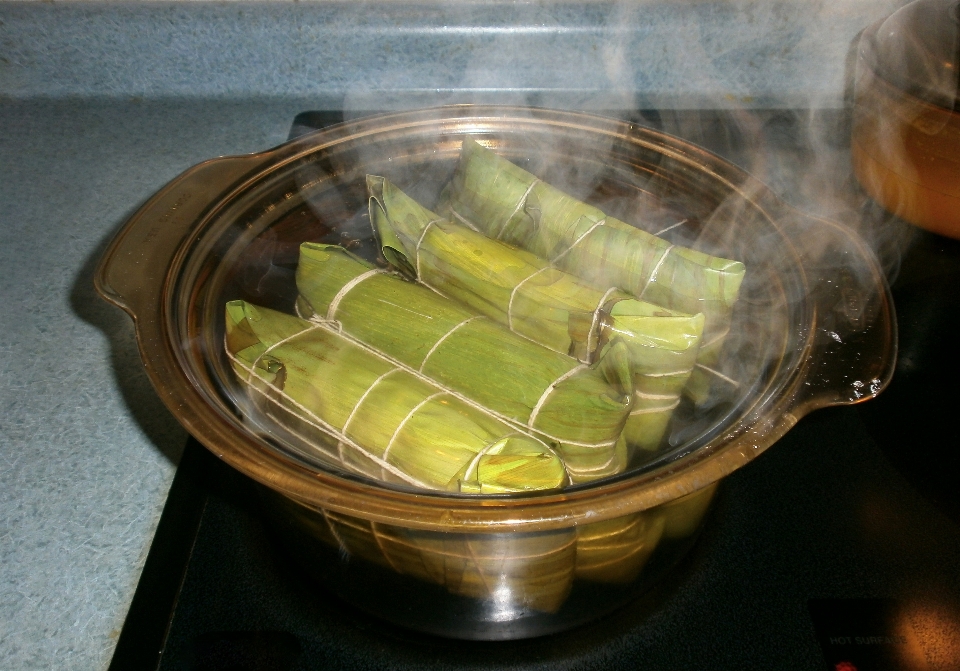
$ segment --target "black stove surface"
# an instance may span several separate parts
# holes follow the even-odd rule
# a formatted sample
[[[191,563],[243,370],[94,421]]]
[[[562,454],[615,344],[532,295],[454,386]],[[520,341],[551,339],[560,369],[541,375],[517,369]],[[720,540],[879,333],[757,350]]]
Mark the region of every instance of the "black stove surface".
[[[897,472],[870,435],[855,408],[822,410],[806,418],[771,450],[727,479],[697,548],[667,585],[598,623],[559,636],[507,643],[456,642],[410,634],[365,616],[322,591],[299,574],[272,541],[257,512],[255,484],[222,464],[193,440],[188,447],[111,668],[228,670],[292,669],[634,669],[641,665],[651,669],[823,669],[825,664],[808,604],[811,599],[893,599],[901,615],[916,628],[932,617],[935,631],[920,643],[934,652],[947,644],[946,655],[957,651],[939,638],[960,623],[960,526],[944,515]],[[153,575],[164,574],[175,584],[149,586]],[[193,503],[170,515],[186,499]]]
[[[445,640],[406,632],[356,611],[302,576],[274,542],[258,511],[257,485],[226,466],[191,439],[178,470],[110,669],[188,669],[202,671],[333,669],[810,669],[840,671],[960,668],[960,440],[956,415],[960,396],[953,381],[960,371],[954,344],[960,310],[960,243],[918,232],[894,288],[902,349],[893,383],[879,398],[861,406],[820,410],[804,419],[771,449],[724,481],[714,508],[694,551],[668,580],[636,602],[595,623],[561,635],[523,641],[488,643]],[[335,114],[314,112],[297,116],[294,132],[339,120]]]

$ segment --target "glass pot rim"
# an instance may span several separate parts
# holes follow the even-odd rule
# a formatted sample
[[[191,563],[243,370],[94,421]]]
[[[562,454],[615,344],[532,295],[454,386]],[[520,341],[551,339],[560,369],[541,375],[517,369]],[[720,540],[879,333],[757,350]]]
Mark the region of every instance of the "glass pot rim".
[[[960,3],[955,0],[913,0],[888,16],[873,23],[864,29],[858,41],[858,66],[866,69],[900,95],[932,106],[943,112],[960,112]]]
[[[611,119],[580,113],[497,106],[453,106],[365,118],[331,127],[258,154],[216,159],[195,166],[163,188],[129,220],[105,253],[95,279],[100,295],[127,311],[135,320],[138,342],[146,370],[165,403],[190,432],[219,457],[252,478],[307,507],[342,512],[377,522],[438,531],[478,532],[539,531],[603,520],[654,507],[706,488],[762,453],[809,411],[828,405],[857,402],[878,394],[892,376],[896,339],[889,291],[873,256],[861,240],[835,223],[809,218],[786,206],[747,173],[699,147],[660,132]],[[619,151],[655,151],[703,175],[727,194],[758,208],[783,238],[782,243],[797,261],[796,280],[807,288],[821,278],[807,278],[800,252],[792,248],[787,227],[796,222],[841,236],[849,243],[869,287],[879,297],[877,327],[870,343],[854,343],[860,373],[872,381],[869,390],[851,392],[835,375],[822,375],[835,365],[817,353],[818,302],[812,298],[799,305],[797,344],[789,366],[762,398],[755,398],[749,420],[729,427],[691,453],[653,468],[569,489],[529,496],[470,496],[396,489],[311,468],[269,447],[211,403],[213,390],[182,340],[192,314],[183,307],[196,297],[182,276],[197,243],[225,211],[272,174],[345,143],[365,143],[384,136],[444,133],[451,137],[528,132],[573,132],[615,141]]]

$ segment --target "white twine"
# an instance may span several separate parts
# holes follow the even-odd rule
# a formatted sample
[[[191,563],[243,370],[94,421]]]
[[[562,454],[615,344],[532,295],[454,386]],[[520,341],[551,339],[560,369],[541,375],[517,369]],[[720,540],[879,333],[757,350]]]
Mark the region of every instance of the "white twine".
[[[729,329],[726,330],[717,334],[707,342],[702,342],[700,346],[702,350],[703,349],[709,347],[718,342],[724,339],[729,333]]]
[[[652,400],[671,400],[679,398],[679,394],[660,394],[648,393],[640,391],[636,391],[634,395],[638,398]]]
[[[398,367],[386,372],[375,380],[354,406],[341,431],[337,429],[291,397],[291,396],[258,373],[257,376],[265,385],[289,402],[307,416],[298,416],[301,420],[338,441],[338,452],[342,465],[364,475],[370,475],[357,467],[344,461],[341,446],[346,445],[372,461],[383,471],[388,472],[411,484],[428,489],[438,488],[425,483],[397,468],[385,460],[386,454],[403,425],[425,403],[435,397],[450,393],[443,391],[437,392],[422,402],[409,413],[395,432],[381,459],[359,444],[346,436],[346,428],[358,408],[367,395],[379,382],[392,373],[402,369]],[[564,468],[568,483],[572,482],[570,474],[564,461],[550,445],[535,437],[521,431],[515,431],[498,437],[482,450],[486,451],[499,442],[514,435],[521,435],[532,439],[541,444],[546,452],[556,457]],[[286,412],[292,411],[257,387],[248,383],[249,387]],[[225,347],[228,357],[243,369],[254,372],[246,363],[234,355]],[[323,452],[329,454],[325,449],[313,444]],[[337,537],[335,530],[331,528],[331,532]],[[305,329],[302,333],[313,329]]]
[[[619,456],[614,452],[606,462],[597,466],[591,467],[576,468],[568,466],[568,470],[572,473],[579,475],[590,474],[605,470],[610,467],[617,458]]]
[[[642,300],[645,293],[649,287],[656,279],[657,273],[667,257],[674,247],[674,245],[669,245],[663,253],[656,264],[643,288],[638,296],[638,298]]]
[[[416,273],[418,278],[421,278],[420,259],[420,251],[421,245],[430,227],[435,224],[440,222],[442,219],[434,219],[427,223],[423,230],[419,239],[418,240],[415,251],[415,259]]]
[[[429,358],[439,347],[444,341],[460,328],[468,323],[477,319],[486,318],[481,315],[475,315],[477,316],[472,316],[458,323],[440,338],[434,344],[423,359],[419,368],[419,372],[422,372]]]
[[[347,333],[342,331],[336,331],[326,322],[314,321],[319,327],[336,333],[349,342],[374,355],[400,368],[426,383],[442,390],[473,408],[489,416],[500,420],[515,428],[525,428],[516,418],[511,418],[478,403],[458,392],[425,375],[419,371],[375,348]],[[552,435],[538,428],[536,432],[550,440],[574,446],[590,448],[597,448],[608,447],[615,444],[616,440],[599,443],[586,443],[573,441]],[[567,377],[581,369],[589,368],[585,365],[579,365],[569,371],[551,386],[554,386]],[[525,434],[544,445],[542,440],[529,434]],[[548,394],[550,387],[543,393]],[[546,400],[541,396],[541,401]]]
[[[535,271],[522,280],[513,288],[508,302],[507,311],[508,328],[512,331],[514,331],[512,310],[515,298],[520,287],[535,276],[547,270],[555,268],[555,264],[598,227],[604,225],[606,219],[602,219],[596,222],[585,232],[581,235],[566,249],[558,255],[545,266]],[[591,342],[598,317],[598,312],[611,292],[617,289],[614,287],[606,293],[595,310],[587,342],[587,361],[589,361],[592,350]]]
[[[738,382],[714,369],[698,363],[695,367],[705,371],[717,377],[731,385],[737,389],[740,385]]]
[[[306,415],[298,418],[324,433],[353,448],[372,461],[379,467],[414,485],[430,489],[438,489],[434,486],[429,485],[407,474],[379,458],[348,437],[287,394],[281,389],[251,368],[244,362],[226,349],[228,357],[242,368],[247,370],[261,380],[264,384]],[[248,383],[248,386],[256,391],[269,401],[289,412],[291,411],[277,400],[255,385]]]
[[[598,227],[605,225],[606,219],[603,218],[593,224],[587,231],[582,234],[562,252],[555,257],[550,263],[552,265],[557,263],[562,258],[576,247],[583,240]]]
[[[557,386],[570,377],[584,369],[589,368],[585,364],[581,364],[572,368],[558,378],[546,388],[532,411],[527,423],[527,427],[533,428],[536,419],[541,409]],[[561,441],[571,444],[567,441]]]
[[[670,377],[689,374],[692,369],[684,369],[675,371],[656,373],[644,373],[643,375],[646,377],[658,378],[665,377]]]
[[[597,306],[594,310],[591,324],[587,340],[587,348],[588,354],[593,350],[592,341],[594,333],[597,329],[600,311],[607,300],[614,292],[618,291],[618,287],[610,287],[602,296]],[[598,345],[599,343],[599,334],[598,336]]]
[[[338,333],[342,333],[342,323],[337,320],[329,320],[321,316],[314,311],[310,316],[304,316],[301,310],[299,301],[295,301],[294,306],[294,311],[297,317],[303,320],[313,323],[326,323],[332,326],[334,331]],[[309,308],[313,311],[312,304]]]
[[[680,401],[679,397],[675,402],[669,405],[657,407],[638,409],[630,412],[630,416],[655,413],[672,410],[679,406]]]
[[[348,554],[351,553],[350,552],[346,544],[338,533],[331,520],[326,509],[320,507],[320,511],[323,516],[328,528],[342,550]]]
[[[396,439],[405,425],[421,408],[434,399],[447,394],[443,391],[439,391],[424,399],[411,409],[396,428],[387,445],[381,457],[385,460]]]
[[[372,276],[385,273],[385,271],[375,268],[355,277],[343,286],[340,290],[334,297],[328,307],[326,318],[330,322],[334,321],[335,315],[341,301],[351,290],[364,281]]]
[[[304,316],[300,308],[300,301],[298,300],[294,302],[294,311],[297,317],[304,320],[308,320],[309,318]],[[310,308],[312,311],[312,304]],[[303,300],[306,302],[306,299]]]
[[[522,285],[535,276],[551,268],[549,265],[541,268],[535,271],[519,282],[513,289],[509,299],[507,308],[508,328],[512,331],[514,330],[512,318],[512,308],[516,294]]]
[[[376,378],[373,382],[364,392],[355,404],[344,423],[341,429],[345,436],[349,425],[363,402],[375,387],[385,378],[395,372],[401,370],[400,368],[394,367]]]
[[[665,228],[661,230],[654,234],[655,236],[659,236],[684,224],[689,220],[685,218],[680,221]]]
[[[517,432],[513,432],[491,441],[480,450],[474,457],[468,465],[464,475],[464,480],[467,480],[472,477],[473,472],[478,466],[480,459],[500,443],[504,440],[516,435],[524,435]]]
[[[501,226],[496,238],[498,240],[500,239],[510,221],[523,207],[527,198],[535,187],[540,182],[539,178],[535,178],[528,187],[518,202],[513,210],[506,218]]]
[[[550,350],[566,356],[567,352],[544,344],[520,332],[514,331],[515,335],[536,344],[541,347],[544,347]],[[446,294],[421,278],[418,278],[417,283],[432,291],[438,295],[448,300],[456,300],[451,298]]]
[[[546,265],[536,270],[522,280],[512,289],[506,311],[508,329],[522,337],[543,346],[543,344],[521,333],[515,332],[512,312],[514,303],[520,287],[537,275],[547,270],[555,268],[555,264],[578,245],[598,227],[605,225],[605,218],[594,223],[569,246]],[[440,295],[446,297],[443,293],[429,283],[424,279],[420,270],[420,249],[428,228],[439,220],[434,220],[427,224],[417,244],[416,251],[416,269],[419,282]],[[593,337],[598,318],[598,312],[602,307],[611,292],[617,289],[613,288],[606,293],[598,306],[594,311],[592,323],[587,342],[587,358],[583,362],[588,363],[591,358]],[[478,229],[451,206],[450,210],[454,217],[473,230],[479,233]],[[539,181],[537,178],[528,188],[514,212],[506,219],[507,223],[523,204],[526,198]],[[565,355],[568,353],[548,346],[547,348]]]
[[[251,368],[246,381],[249,384],[252,380],[253,372],[265,356],[278,347],[318,327],[316,326],[312,326],[308,328],[297,332],[287,337],[282,339],[270,346],[266,347],[254,361]]]
[[[475,225],[469,220],[460,214],[452,207],[450,207],[450,211],[456,219],[472,230],[478,233],[482,233],[481,232],[476,225]]]

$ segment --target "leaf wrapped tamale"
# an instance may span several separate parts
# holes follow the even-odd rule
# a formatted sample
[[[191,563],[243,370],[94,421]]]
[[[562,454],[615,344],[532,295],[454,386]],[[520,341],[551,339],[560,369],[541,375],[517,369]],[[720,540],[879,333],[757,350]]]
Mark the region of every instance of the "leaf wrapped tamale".
[[[713,483],[705,488],[677,499],[658,508],[665,520],[664,530],[663,534],[665,538],[677,539],[689,537],[699,528],[701,521],[709,508],[717,489],[717,483]]]
[[[524,534],[456,534],[400,528],[370,523],[379,547],[391,568],[426,581],[442,585],[452,592],[464,596],[482,599],[494,599],[506,589],[514,602],[545,612],[555,612],[567,598],[573,582],[576,558],[575,533],[570,529]]]
[[[504,593],[510,594],[511,605],[546,612],[555,612],[567,598],[574,578],[576,529],[570,527],[548,531],[497,533],[430,531],[372,521],[352,515],[308,507],[277,494],[265,492],[265,503],[276,509],[281,538],[296,545],[298,555],[308,571],[322,571],[329,553],[324,546],[336,548],[341,559],[346,556],[371,562],[418,580],[439,585],[454,594],[502,603]]]
[[[685,316],[663,315],[660,308],[641,301],[625,300],[616,303],[612,306],[601,337],[608,342],[623,342],[627,348],[629,363],[634,383],[634,405],[622,434],[629,445],[648,452],[659,448],[674,410],[679,404],[681,395],[688,387],[697,362],[699,337],[703,328],[703,315]]]
[[[452,180],[443,191],[438,208],[440,215],[460,222],[491,237],[520,247],[586,280],[598,288],[617,286],[639,299],[691,314],[703,313],[706,319],[703,341],[698,359],[698,374],[715,373],[711,367],[718,360],[724,339],[730,327],[730,317],[745,271],[744,264],[678,246],[613,218],[543,182],[533,175],[468,138],[463,143],[460,162]],[[704,396],[704,380],[698,378],[688,389],[696,398]]]
[[[599,347],[598,309],[628,297],[623,291],[608,296],[565,272],[551,268],[535,255],[496,241],[439,217],[420,205],[383,177],[368,175],[367,182],[370,199],[370,218],[385,258],[405,275],[506,325],[514,332],[558,352],[572,356],[584,363],[590,363]]]
[[[659,542],[664,528],[664,518],[656,512],[644,511],[609,520],[577,526],[577,550],[575,574],[576,578],[605,583],[630,583],[638,576]]]
[[[430,378],[462,400],[478,404],[521,431],[529,432],[557,446],[573,482],[582,482],[621,472],[626,467],[627,453],[621,433],[632,406],[633,383],[624,345],[615,342],[593,368],[518,336],[488,318],[476,314],[427,288],[380,271],[338,246],[304,242],[297,271],[298,311],[302,316],[334,322],[344,335],[379,351],[409,371]]]
[[[459,224],[442,219],[414,201],[383,177],[367,176],[371,222],[381,242],[382,254],[395,266],[428,287],[502,323],[515,332],[556,351],[565,352],[588,364],[594,360],[613,342],[623,342],[628,350],[634,379],[636,398],[624,434],[630,446],[650,451],[658,447],[674,408],[695,364],[704,321],[703,315],[687,315],[637,300],[619,289],[598,290],[577,277],[553,267],[533,254],[488,238]]]
[[[513,428],[474,405],[466,404],[423,378],[409,372],[338,334],[329,324],[307,321],[240,301],[226,303],[226,351],[240,380],[256,395],[279,405],[318,433],[336,440],[339,458],[347,468],[375,477],[431,489],[477,493],[498,493],[557,488],[568,480],[561,460],[550,446]]]

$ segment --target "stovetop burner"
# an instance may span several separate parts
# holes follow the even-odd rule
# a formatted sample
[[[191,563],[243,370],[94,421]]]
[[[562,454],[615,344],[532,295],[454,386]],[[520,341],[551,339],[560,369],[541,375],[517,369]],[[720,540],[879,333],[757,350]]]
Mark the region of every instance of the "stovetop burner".
[[[804,419],[772,449],[725,480],[703,534],[680,570],[638,601],[603,620],[565,634],[522,641],[488,643],[445,640],[407,632],[353,610],[297,572],[259,518],[256,484],[223,464],[193,440],[188,442],[110,668],[208,671],[331,669],[668,669],[784,668],[840,670],[954,668],[960,661],[960,603],[960,501],[955,484],[960,471],[956,422],[950,423],[960,397],[947,373],[960,367],[944,359],[955,337],[960,305],[960,244],[928,234],[919,234],[895,288],[903,353],[891,389],[863,407],[822,410]],[[291,136],[343,119],[337,112],[309,112],[297,116]]]

